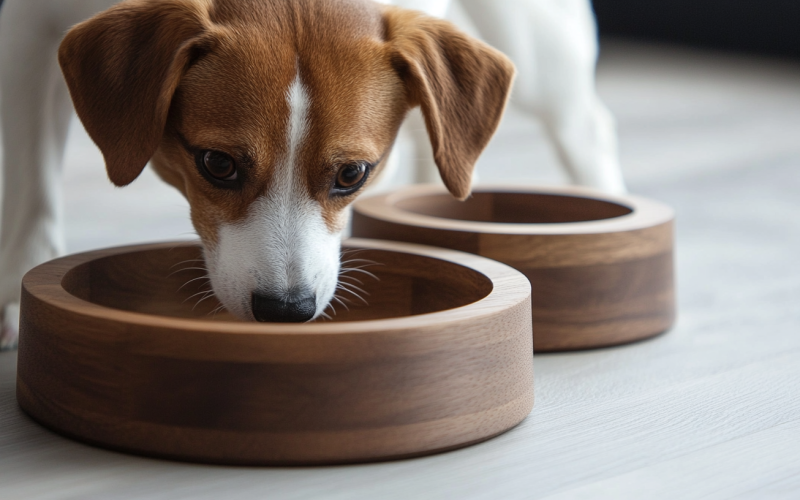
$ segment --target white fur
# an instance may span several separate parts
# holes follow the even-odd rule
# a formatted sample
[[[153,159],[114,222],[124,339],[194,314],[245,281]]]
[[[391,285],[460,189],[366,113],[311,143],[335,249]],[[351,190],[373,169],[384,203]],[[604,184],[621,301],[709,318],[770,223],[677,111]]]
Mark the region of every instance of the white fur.
[[[13,348],[17,340],[20,282],[24,273],[34,266],[63,254],[62,217],[60,182],[61,163],[72,107],[56,58],[58,44],[64,31],[70,26],[109,6],[113,2],[106,0],[6,0],[0,9],[0,140],[2,152],[3,194],[2,220],[0,224],[0,311],[3,329],[0,333],[0,349]]]
[[[598,49],[596,29],[590,0],[417,0],[379,0],[383,2],[418,10],[434,16],[447,15],[459,22],[458,16],[476,30],[475,34],[508,56],[517,67],[517,75],[510,101],[511,106],[541,121],[569,177],[573,183],[613,193],[624,193],[626,188],[618,158],[616,127],[613,116],[598,97],[595,86],[595,68]],[[392,187],[406,179],[420,183],[440,182],[426,130],[421,114],[415,110],[401,129],[401,135],[412,147],[413,168],[412,175],[408,176],[403,168],[383,175],[377,189]]]
[[[0,225],[0,311],[3,315],[0,348],[15,345],[20,278],[29,268],[63,253],[59,176],[71,106],[55,57],[59,41],[70,26],[116,3],[112,0],[5,0],[0,12],[0,145],[4,147],[2,161],[4,179],[2,221]],[[459,0],[458,4],[486,42],[507,54],[519,69],[511,104],[541,119],[572,181],[612,192],[622,192],[625,188],[618,162],[613,118],[598,98],[593,84],[597,44],[590,0]],[[241,303],[247,286],[274,286],[275,292],[293,284],[316,283],[318,314],[332,295],[333,270],[338,268],[338,240],[324,230],[319,210],[293,181],[280,178],[284,190],[255,202],[244,222],[220,229],[220,245],[208,250],[209,266],[215,270],[212,279],[231,303]],[[430,182],[438,178],[423,125],[417,112],[402,130],[417,145],[410,180]],[[451,5],[450,0],[394,0],[397,5],[421,10],[442,17]],[[289,143],[297,145],[302,142],[301,128],[292,123]],[[282,264],[294,270],[283,275],[275,270]],[[304,105],[290,94],[295,111]],[[291,175],[289,159],[281,175]],[[266,247],[282,249],[267,256]],[[383,183],[398,184],[384,174]],[[281,237],[267,235],[276,227]],[[257,254],[248,253],[244,248],[260,249]]]
[[[311,198],[297,173],[302,167],[297,159],[307,133],[309,98],[298,74],[286,93],[291,113],[287,129],[287,156],[275,167],[270,192],[252,204],[244,221],[234,224],[225,224],[220,227],[217,247],[206,249],[207,266],[215,294],[228,310],[243,319],[254,320],[251,308],[251,294],[255,291],[267,296],[282,298],[299,292],[316,295],[316,318],[327,306],[335,292],[339,270],[340,234],[331,232],[327,227],[319,204]]]

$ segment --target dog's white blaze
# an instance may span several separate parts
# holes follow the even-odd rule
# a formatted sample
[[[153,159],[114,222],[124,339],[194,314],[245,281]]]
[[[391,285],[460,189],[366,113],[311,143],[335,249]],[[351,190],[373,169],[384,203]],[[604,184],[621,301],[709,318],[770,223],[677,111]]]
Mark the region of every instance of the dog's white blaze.
[[[310,102],[307,91],[300,80],[299,69],[297,74],[289,88],[287,95],[290,111],[289,128],[288,132],[289,166],[293,165],[296,160],[297,153],[306,135],[308,127],[308,110]],[[282,170],[292,177],[294,172],[293,168],[285,168]]]
[[[325,223],[320,205],[311,198],[298,173],[303,170],[298,160],[308,128],[308,109],[311,101],[298,73],[286,93],[290,111],[287,127],[287,155],[276,167],[269,192],[255,201],[251,206],[245,219],[242,223],[221,225],[217,248],[206,251],[209,273],[216,295],[229,311],[244,319],[254,319],[251,309],[251,295],[254,291],[277,298],[299,293],[305,296],[313,293],[316,297],[316,316],[323,312],[335,293],[339,270],[340,234],[331,232]]]

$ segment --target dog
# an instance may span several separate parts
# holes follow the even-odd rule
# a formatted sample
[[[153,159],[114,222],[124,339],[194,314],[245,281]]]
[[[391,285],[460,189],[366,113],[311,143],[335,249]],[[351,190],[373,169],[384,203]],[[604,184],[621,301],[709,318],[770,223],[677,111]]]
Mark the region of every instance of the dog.
[[[0,244],[0,304],[4,305],[2,346],[12,347],[17,337],[19,281],[26,269],[62,254],[58,175],[72,106],[103,153],[111,181],[122,186],[134,180],[149,160],[158,174],[188,198],[193,223],[203,243],[212,289],[227,309],[244,320],[305,321],[320,315],[333,296],[339,269],[339,236],[347,220],[347,205],[385,170],[398,128],[409,108],[420,107],[426,125],[406,127],[420,149],[428,142],[430,160],[417,163],[415,179],[431,181],[432,162],[450,192],[461,200],[469,194],[473,165],[498,125],[512,82],[513,66],[503,54],[461,33],[449,23],[415,13],[360,1],[129,0],[79,25],[65,37],[58,55],[69,90],[63,83],[55,55],[63,31],[115,3],[108,0],[8,0],[0,13],[0,76],[5,186]],[[587,0],[527,0],[523,2],[460,0],[485,40],[508,53],[520,69],[521,84],[514,91],[515,104],[541,118],[574,181],[609,191],[625,191],[616,157],[613,120],[594,93],[593,72],[597,49],[592,14]],[[405,0],[402,4],[442,17],[449,2]]]
[[[339,274],[340,236],[347,221],[346,207],[378,174],[409,108],[422,107],[442,180],[456,199],[469,196],[473,166],[499,124],[510,90],[514,72],[512,63],[500,52],[456,29],[451,23],[416,12],[362,0],[128,0],[72,27],[58,47],[58,61],[77,115],[105,158],[108,176],[115,185],[124,186],[135,180],[149,161],[158,175],[188,198],[193,224],[201,239],[212,289],[226,309],[241,319],[277,322],[309,321],[322,313],[333,297]]]

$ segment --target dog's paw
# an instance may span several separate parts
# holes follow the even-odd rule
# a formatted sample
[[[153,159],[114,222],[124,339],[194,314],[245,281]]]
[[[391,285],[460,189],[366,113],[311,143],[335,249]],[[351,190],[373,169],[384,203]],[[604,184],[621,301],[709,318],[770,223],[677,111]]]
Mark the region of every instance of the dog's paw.
[[[9,303],[3,308],[2,315],[2,323],[0,331],[0,351],[12,350],[16,348],[18,344],[19,324],[19,303]]]

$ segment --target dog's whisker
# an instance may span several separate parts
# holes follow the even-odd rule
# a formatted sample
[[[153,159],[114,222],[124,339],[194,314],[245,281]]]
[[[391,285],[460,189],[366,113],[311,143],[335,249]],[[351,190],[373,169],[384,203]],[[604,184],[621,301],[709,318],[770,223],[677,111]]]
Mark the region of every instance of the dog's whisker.
[[[185,264],[195,262],[204,262],[204,259],[189,259],[176,263],[169,267],[171,269],[182,264]]]
[[[353,280],[360,284],[361,285],[363,285],[363,281],[355,277],[347,275],[340,274],[339,277],[340,280],[347,279]]]
[[[384,264],[374,261],[367,259],[350,259],[348,260],[340,262],[342,263],[340,264],[345,265],[358,262],[362,262],[367,264],[368,265],[384,265]]]
[[[179,287],[177,291],[179,291],[184,288],[188,284],[198,280],[204,279],[208,282],[210,282],[210,278],[207,276],[199,276],[201,277],[194,278],[188,281]]]
[[[352,302],[349,298],[340,296],[336,296],[337,299],[340,300],[344,301],[348,304],[353,304],[353,300]]]
[[[198,259],[188,259],[180,261],[175,263],[168,267],[173,267],[178,266],[182,264],[186,264],[188,262],[205,262],[205,259],[202,258]]]
[[[378,281],[380,281],[380,278],[374,274],[368,271],[366,271],[360,268],[343,268],[339,273],[344,274],[350,272],[355,272],[368,275]]]
[[[203,294],[205,294],[203,298],[207,298],[208,296],[213,295],[213,290],[204,290],[199,292],[198,292],[188,297],[183,301],[184,303],[196,296]]]
[[[344,292],[350,294],[356,299],[365,305],[369,305],[368,301],[363,297],[354,291],[342,289],[340,290]]]
[[[356,266],[358,267],[344,267],[340,268],[340,274],[344,274],[352,271],[364,274],[369,274],[373,276],[375,276],[374,274],[369,271],[364,270],[364,267],[360,267]]]
[[[362,302],[363,302],[363,304],[367,306],[369,305],[368,301],[356,293],[355,292],[347,291],[346,292],[350,293]]]
[[[372,295],[371,294],[362,288],[359,287],[351,283],[347,282],[345,282],[346,285],[368,296]]]
[[[360,300],[366,305],[368,305],[368,302],[361,296],[357,293],[347,288],[340,284],[336,287],[354,296]]]
[[[211,317],[215,317],[217,313],[224,309],[224,305],[221,304],[218,306],[206,315],[214,315]]]
[[[361,258],[354,255],[352,256],[353,258],[347,260],[356,260],[374,263],[376,263],[378,262],[371,259],[369,259]]]
[[[342,305],[346,307],[347,311],[349,309],[347,305],[353,305],[354,303],[353,301],[346,297],[339,295],[334,295],[334,299],[341,303],[342,303]]]
[[[203,297],[193,306],[192,310],[196,310],[194,309],[202,302],[213,296],[214,296],[213,290],[211,293]]]
[[[351,275],[342,273],[344,274],[340,274],[340,279],[347,278],[355,281],[362,285],[364,285],[364,283],[361,279]],[[377,281],[381,281],[379,277],[372,275],[371,277]]]
[[[342,267],[365,268],[374,266],[379,264],[374,264],[367,262],[361,262],[357,260],[352,260],[348,261],[344,261],[340,262],[340,266]]]
[[[203,300],[212,296],[213,296],[213,293],[208,294],[207,292],[207,294],[202,296],[199,300]],[[190,299],[188,298],[182,302],[184,302],[184,303],[188,301]],[[194,310],[194,307],[191,309]],[[195,306],[197,305],[196,303]]]
[[[180,272],[182,272],[192,270],[198,270],[203,271],[207,273],[208,272],[207,268],[203,267],[188,267],[190,268],[185,268],[177,270],[166,276],[170,277]]]
[[[340,266],[341,269],[364,269],[375,266],[372,264],[358,264],[346,263],[342,263]]]
[[[332,299],[337,301],[340,304],[348,311],[349,311],[349,306],[348,308],[347,304],[338,297],[334,295],[332,298]]]

